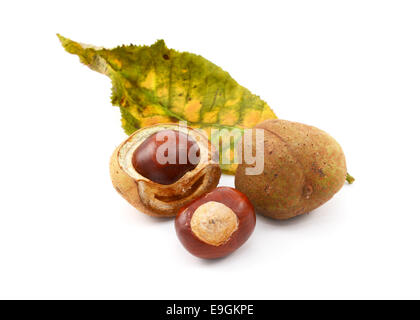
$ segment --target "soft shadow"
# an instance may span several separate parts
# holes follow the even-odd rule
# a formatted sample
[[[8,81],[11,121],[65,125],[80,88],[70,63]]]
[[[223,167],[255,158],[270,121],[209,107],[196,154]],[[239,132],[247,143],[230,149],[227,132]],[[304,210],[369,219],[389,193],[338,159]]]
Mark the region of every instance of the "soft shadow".
[[[260,214],[257,215],[257,223],[262,223],[273,226],[277,226],[284,227],[307,223],[310,219],[312,219],[317,215],[316,210],[312,211],[312,212],[304,214],[285,220],[279,220],[267,217]]]
[[[159,217],[151,216],[139,211],[132,207],[127,205],[127,206],[124,211],[124,214],[132,217],[137,221],[135,222],[139,222],[143,224],[163,224],[174,223],[174,217]]]
[[[233,256],[235,254],[233,253],[229,255],[221,258],[213,259],[202,259],[197,257],[196,259],[198,259],[200,264],[206,266],[211,266],[216,265],[222,263],[228,259],[228,258]]]
[[[175,217],[157,217],[148,215],[141,213],[142,214],[146,217],[144,217],[147,221],[148,219],[148,222],[160,224],[165,223],[174,223],[174,221]]]

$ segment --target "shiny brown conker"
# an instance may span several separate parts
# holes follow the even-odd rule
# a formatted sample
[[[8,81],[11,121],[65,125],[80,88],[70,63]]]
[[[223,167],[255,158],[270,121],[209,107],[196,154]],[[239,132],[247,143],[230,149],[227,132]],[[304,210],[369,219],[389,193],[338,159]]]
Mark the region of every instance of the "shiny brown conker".
[[[245,243],[252,233],[255,227],[256,221],[255,212],[253,206],[246,196],[238,190],[228,187],[219,187],[202,196],[180,210],[175,221],[175,227],[177,235],[184,247],[192,254],[198,257],[208,259],[220,258],[228,255]]]
[[[196,141],[187,134],[183,132],[172,130],[162,130],[148,137],[134,152],[132,162],[134,169],[143,176],[154,182],[164,185],[170,185],[177,181],[189,171],[193,170],[198,164],[200,157],[200,150]]]

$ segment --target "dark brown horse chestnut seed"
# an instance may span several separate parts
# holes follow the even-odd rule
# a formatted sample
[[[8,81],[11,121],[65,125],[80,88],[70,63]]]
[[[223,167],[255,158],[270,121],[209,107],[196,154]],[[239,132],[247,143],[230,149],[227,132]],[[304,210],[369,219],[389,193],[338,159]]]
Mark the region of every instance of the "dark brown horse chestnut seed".
[[[240,247],[250,236],[255,228],[256,220],[255,212],[251,203],[245,195],[239,191],[235,189],[227,187],[220,187],[199,198],[180,210],[175,221],[175,226],[178,237],[185,248],[192,254],[198,257],[208,259],[220,258],[228,255]]]
[[[194,169],[197,165],[199,161],[200,150],[198,144],[190,136],[185,133],[173,130],[162,130],[148,137],[134,152],[132,160],[134,169],[143,176],[157,183],[165,185],[173,184],[181,178],[185,173]]]

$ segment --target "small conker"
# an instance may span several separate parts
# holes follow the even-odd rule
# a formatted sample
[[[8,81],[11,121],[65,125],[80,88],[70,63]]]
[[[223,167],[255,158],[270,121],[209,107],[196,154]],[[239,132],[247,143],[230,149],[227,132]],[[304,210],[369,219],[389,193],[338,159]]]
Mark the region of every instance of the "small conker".
[[[208,259],[220,258],[228,255],[240,247],[250,236],[255,228],[256,220],[255,212],[253,206],[246,196],[238,190],[228,187],[219,187],[197,199],[190,204],[180,210],[175,220],[175,227],[177,235],[184,247],[192,254],[198,257]]]
[[[219,182],[221,171],[218,161],[218,155],[217,151],[204,134],[197,130],[187,127],[174,124],[160,124],[155,126],[145,127],[135,132],[114,151],[110,164],[111,179],[116,190],[131,204],[140,211],[147,214],[160,217],[171,217],[176,215],[182,207],[215,188]],[[164,163],[159,160],[158,156],[168,157],[169,163]],[[161,133],[160,137],[172,137],[176,139],[162,140],[157,136]],[[176,160],[172,162],[171,154]]]
[[[200,150],[197,143],[188,135],[182,132],[171,130],[162,130],[148,137],[134,152],[132,160],[134,169],[143,176],[151,180],[160,184],[167,185],[171,184],[177,181],[187,172],[192,170],[198,165]],[[162,153],[163,159],[160,159],[159,152]],[[173,158],[171,163],[170,155]]]

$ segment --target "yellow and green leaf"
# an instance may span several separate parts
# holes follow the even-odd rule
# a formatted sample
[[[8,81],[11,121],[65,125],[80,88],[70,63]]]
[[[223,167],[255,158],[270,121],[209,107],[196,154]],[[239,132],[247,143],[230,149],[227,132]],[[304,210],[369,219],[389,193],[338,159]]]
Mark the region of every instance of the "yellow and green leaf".
[[[167,48],[163,40],[159,40],[151,46],[120,46],[113,49],[100,48],[79,43],[58,35],[61,42],[66,51],[79,56],[81,62],[87,65],[93,70],[104,74],[112,79],[112,104],[120,107],[122,118],[122,125],[126,133],[130,134],[142,127],[162,123],[176,123],[180,121],[186,121],[189,126],[203,130],[210,135],[211,128],[225,131],[237,129],[251,128],[260,122],[269,119],[276,118],[275,114],[265,102],[245,88],[239,85],[228,73],[201,56],[186,52],[180,52]],[[234,173],[236,164],[220,164],[225,173]],[[220,150],[220,156],[224,153],[233,154],[233,150]],[[233,149],[233,142],[228,148]]]

